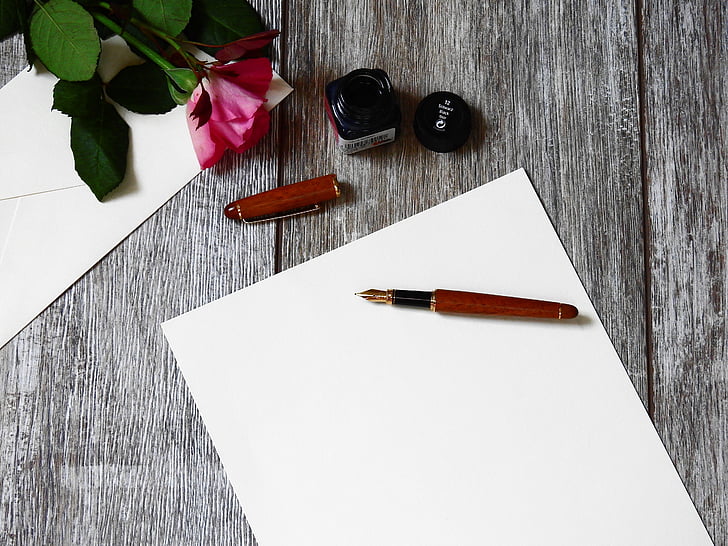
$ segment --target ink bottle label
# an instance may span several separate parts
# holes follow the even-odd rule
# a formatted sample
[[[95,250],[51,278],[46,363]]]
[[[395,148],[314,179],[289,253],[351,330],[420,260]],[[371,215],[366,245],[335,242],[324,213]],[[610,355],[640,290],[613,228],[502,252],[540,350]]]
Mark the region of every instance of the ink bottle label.
[[[399,107],[390,81],[386,73],[379,69],[359,69],[327,84],[325,91],[325,99],[328,115],[335,133],[337,146],[343,153],[352,154],[394,141],[398,135],[401,118]]]
[[[371,135],[350,140],[343,138],[337,134],[336,141],[337,146],[344,154],[353,154],[367,149],[372,148],[394,141],[396,137],[397,132],[395,128],[391,128]]]

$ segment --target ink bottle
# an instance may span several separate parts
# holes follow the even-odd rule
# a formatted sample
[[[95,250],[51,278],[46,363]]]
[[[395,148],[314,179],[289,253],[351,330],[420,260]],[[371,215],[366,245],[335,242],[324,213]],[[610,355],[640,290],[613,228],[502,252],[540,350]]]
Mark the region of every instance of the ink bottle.
[[[336,145],[344,153],[351,154],[394,141],[398,135],[401,115],[398,103],[388,75],[382,69],[357,69],[338,79],[327,84],[325,90],[325,99],[328,115],[336,136]]]

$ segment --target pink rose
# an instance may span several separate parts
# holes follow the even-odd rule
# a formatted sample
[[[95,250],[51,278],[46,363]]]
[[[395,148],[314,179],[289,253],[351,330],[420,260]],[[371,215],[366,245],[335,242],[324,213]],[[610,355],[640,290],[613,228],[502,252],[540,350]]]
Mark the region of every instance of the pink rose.
[[[226,149],[231,149],[239,153],[248,149],[258,142],[269,130],[270,122],[269,112],[264,108],[265,99],[272,77],[272,69],[269,59],[261,58],[248,59],[226,65],[210,67],[206,79],[196,88],[187,104],[187,121],[196,155],[202,168],[207,168],[215,164],[222,156]]]

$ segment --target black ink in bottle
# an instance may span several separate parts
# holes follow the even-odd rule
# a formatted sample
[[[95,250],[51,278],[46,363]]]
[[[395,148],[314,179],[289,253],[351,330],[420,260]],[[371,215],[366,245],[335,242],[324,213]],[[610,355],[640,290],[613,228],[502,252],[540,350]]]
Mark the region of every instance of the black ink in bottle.
[[[327,84],[325,91],[326,106],[332,126],[335,132],[337,147],[346,154],[351,154],[394,141],[398,135],[401,115],[398,103],[388,75],[382,69],[357,69],[342,77]]]

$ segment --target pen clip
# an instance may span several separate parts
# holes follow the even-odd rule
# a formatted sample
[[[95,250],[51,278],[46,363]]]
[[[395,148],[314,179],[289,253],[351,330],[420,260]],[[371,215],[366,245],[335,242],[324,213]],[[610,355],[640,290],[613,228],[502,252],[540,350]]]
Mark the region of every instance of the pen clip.
[[[298,215],[320,210],[322,202],[334,199],[340,196],[340,190],[335,173],[276,188],[241,199],[227,205],[224,210],[225,216],[232,219],[241,220],[246,223],[255,223]]]
[[[321,205],[317,204],[308,206],[292,209],[288,211],[283,211],[266,215],[256,216],[258,217],[243,218],[242,221],[247,224],[251,224],[274,220],[286,218],[321,210]]]

